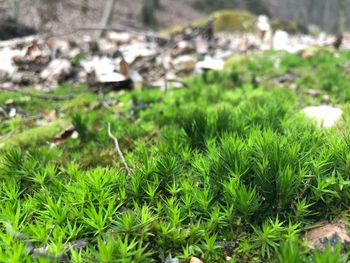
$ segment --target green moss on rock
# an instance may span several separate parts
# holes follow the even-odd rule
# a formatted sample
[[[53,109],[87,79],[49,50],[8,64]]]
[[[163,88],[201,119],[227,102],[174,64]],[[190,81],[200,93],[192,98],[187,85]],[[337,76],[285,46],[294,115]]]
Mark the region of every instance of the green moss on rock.
[[[0,138],[0,151],[6,150],[10,149],[14,147],[21,147],[26,148],[32,146],[41,145],[48,141],[52,139],[60,132],[69,126],[69,122],[65,120],[59,120],[57,121],[43,126],[32,128],[28,130],[22,132],[8,137]]]

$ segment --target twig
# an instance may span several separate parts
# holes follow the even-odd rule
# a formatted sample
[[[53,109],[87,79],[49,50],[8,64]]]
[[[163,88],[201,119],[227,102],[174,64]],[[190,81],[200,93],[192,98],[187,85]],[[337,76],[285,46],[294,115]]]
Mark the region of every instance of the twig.
[[[131,176],[131,172],[129,167],[120,148],[119,145],[117,138],[111,133],[111,126],[109,122],[108,124],[108,134],[110,138],[114,140],[115,147],[120,158],[121,159],[125,169],[128,175]]]
[[[50,228],[49,232],[46,238],[44,245],[47,246],[50,236],[51,237],[53,229],[55,228],[55,225],[52,225]]]
[[[41,99],[48,100],[52,100],[56,101],[72,99],[76,96],[72,94],[65,96],[49,95],[43,94],[39,94],[24,90],[14,89],[0,86],[0,90],[9,92],[18,93],[28,96],[35,97]]]

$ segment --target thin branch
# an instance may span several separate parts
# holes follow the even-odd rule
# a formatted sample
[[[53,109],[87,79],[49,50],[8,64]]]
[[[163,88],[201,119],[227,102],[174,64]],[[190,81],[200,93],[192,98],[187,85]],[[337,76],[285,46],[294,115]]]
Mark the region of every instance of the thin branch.
[[[131,171],[128,165],[120,148],[119,145],[117,138],[113,135],[111,131],[111,126],[109,122],[108,125],[108,134],[110,138],[114,140],[115,147],[120,158],[128,175],[131,176]]]
[[[53,230],[55,227],[55,225],[52,225],[49,230],[49,232],[46,238],[44,245],[47,246],[50,236],[51,237]]]
[[[71,94],[66,96],[50,95],[34,93],[29,91],[16,89],[9,88],[0,86],[0,92],[1,90],[3,91],[17,93],[28,96],[39,98],[39,99],[50,100],[58,101],[71,99],[75,97],[75,95]]]

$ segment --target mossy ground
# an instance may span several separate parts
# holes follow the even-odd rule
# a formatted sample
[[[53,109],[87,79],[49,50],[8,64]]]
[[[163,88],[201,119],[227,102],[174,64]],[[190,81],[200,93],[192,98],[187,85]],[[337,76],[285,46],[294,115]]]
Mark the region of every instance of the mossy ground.
[[[219,10],[212,13],[209,16],[194,20],[191,23],[175,26],[169,29],[162,30],[161,33],[167,36],[184,30],[190,26],[203,26],[207,24],[210,19],[214,19],[213,28],[215,32],[256,32],[256,23],[258,19],[258,16],[247,11],[232,9],[222,9],[224,10]],[[283,30],[291,33],[298,34],[301,30],[299,25],[295,22],[285,22],[275,19],[271,19],[271,27],[273,31],[279,30]]]
[[[77,97],[67,101],[53,102],[7,93],[0,93],[0,104],[16,107],[24,117],[12,119],[2,118],[0,126],[1,142],[0,187],[0,243],[0,262],[53,262],[45,257],[32,258],[26,249],[26,242],[17,238],[4,226],[11,225],[12,229],[28,236],[35,248],[47,246],[46,255],[55,256],[63,252],[74,262],[163,262],[170,255],[186,262],[194,255],[206,262],[225,262],[226,255],[232,257],[231,262],[346,262],[348,247],[320,252],[312,250],[303,239],[304,232],[315,223],[326,220],[344,220],[347,224],[350,204],[349,101],[350,97],[348,63],[350,53],[320,50],[306,58],[281,52],[271,52],[231,61],[224,72],[211,72],[188,81],[188,88],[170,90],[166,93],[156,90],[108,93],[102,98],[79,87],[64,86],[55,91],[56,95],[74,91]],[[321,129],[299,112],[304,106],[325,103],[338,104],[344,111],[343,119],[333,128]],[[69,138],[62,144],[54,148],[50,146],[57,122],[73,123],[79,134],[79,139]],[[107,133],[107,123],[112,124],[112,130],[118,140],[133,173],[128,177]],[[34,116],[44,114],[56,109],[57,119],[37,129]],[[79,240],[87,241],[87,247],[77,251],[67,244]]]
[[[214,19],[213,25],[215,32],[234,32],[238,31],[249,32],[253,31],[255,23],[258,17],[246,11],[231,9],[227,9],[225,10],[220,10],[212,13],[207,17],[205,17],[195,20],[188,24],[180,25],[161,31],[165,35],[170,35],[177,32],[180,32],[190,26],[203,26],[207,24],[210,19]]]

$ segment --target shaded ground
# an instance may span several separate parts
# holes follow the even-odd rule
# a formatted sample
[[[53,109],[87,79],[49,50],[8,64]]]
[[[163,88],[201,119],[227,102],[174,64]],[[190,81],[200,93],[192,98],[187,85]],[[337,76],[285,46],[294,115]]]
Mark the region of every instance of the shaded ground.
[[[84,26],[98,26],[104,10],[105,1],[88,1],[88,5],[85,12],[82,11],[80,0],[66,0],[58,1],[54,8],[46,7],[42,0],[24,0],[20,2],[21,7],[19,21],[30,27],[34,27],[40,30],[51,30],[56,33],[63,33],[72,30],[72,28],[78,28]],[[161,0],[162,6],[157,12],[157,18],[160,28],[172,26],[204,16],[205,14],[195,10],[192,6],[193,0],[180,0],[176,1],[166,0]],[[140,14],[143,0],[130,1],[128,0],[117,0],[111,24],[117,26],[124,25],[138,27],[142,26],[140,18]],[[0,3],[0,15],[3,16],[10,13],[11,5],[9,0],[6,0]]]
[[[13,21],[9,20],[0,20],[0,40],[5,40],[17,37],[20,37],[35,34],[36,30],[34,29],[21,24],[14,23]]]

